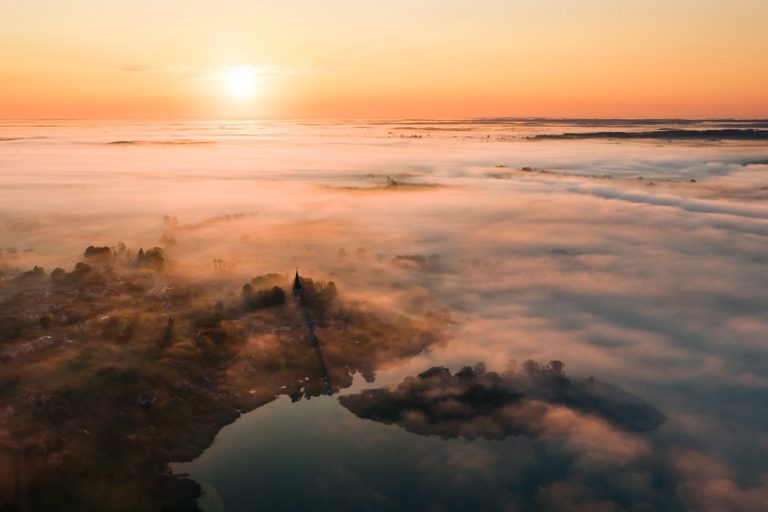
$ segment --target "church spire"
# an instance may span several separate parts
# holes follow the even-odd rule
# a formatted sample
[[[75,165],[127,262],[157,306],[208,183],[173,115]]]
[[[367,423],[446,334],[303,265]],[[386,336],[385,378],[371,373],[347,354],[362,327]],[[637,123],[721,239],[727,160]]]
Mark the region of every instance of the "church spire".
[[[292,288],[292,293],[294,297],[298,297],[301,295],[302,291],[301,279],[298,273],[298,269],[296,269],[296,271]]]

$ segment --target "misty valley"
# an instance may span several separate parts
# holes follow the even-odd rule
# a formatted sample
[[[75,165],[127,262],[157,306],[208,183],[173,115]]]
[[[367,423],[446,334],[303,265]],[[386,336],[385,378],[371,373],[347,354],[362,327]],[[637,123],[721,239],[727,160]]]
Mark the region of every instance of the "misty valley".
[[[766,500],[766,319],[767,153],[760,121],[480,119],[468,120],[408,120],[333,122],[8,122],[0,128],[0,280],[0,511],[76,511],[511,510],[683,511],[758,510]]]

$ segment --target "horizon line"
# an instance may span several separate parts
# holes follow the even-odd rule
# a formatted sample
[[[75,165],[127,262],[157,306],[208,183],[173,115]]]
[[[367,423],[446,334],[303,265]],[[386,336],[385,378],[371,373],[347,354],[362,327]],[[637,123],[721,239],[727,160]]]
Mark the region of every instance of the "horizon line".
[[[681,121],[690,122],[768,122],[768,117],[684,117],[678,116],[668,117],[648,116],[650,117],[625,116],[524,116],[494,115],[490,116],[402,117],[403,116],[334,117],[321,116],[315,117],[216,117],[185,116],[169,117],[20,117],[0,117],[0,122],[15,121],[207,121],[272,122],[278,121],[293,122],[349,122],[382,121],[417,122],[428,121],[489,121],[498,120],[521,121],[539,120],[552,121]]]

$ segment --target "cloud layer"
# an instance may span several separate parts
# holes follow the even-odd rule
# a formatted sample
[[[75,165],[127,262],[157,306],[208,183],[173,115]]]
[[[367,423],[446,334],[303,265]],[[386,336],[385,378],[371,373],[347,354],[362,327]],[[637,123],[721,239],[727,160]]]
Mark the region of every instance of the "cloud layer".
[[[524,498],[557,510],[620,510],[632,499],[650,506],[671,503],[690,510],[758,510],[765,497],[768,413],[760,392],[768,384],[766,340],[768,211],[761,203],[768,150],[764,145],[620,143],[585,141],[506,141],[497,133],[474,126],[472,131],[432,131],[421,139],[401,138],[392,125],[186,124],[150,128],[144,124],[97,127],[65,124],[60,128],[14,125],[0,129],[1,141],[0,276],[36,265],[65,266],[88,245],[165,246],[177,275],[199,275],[239,284],[258,274],[300,270],[336,282],[348,299],[414,316],[447,308],[455,334],[453,343],[377,373],[378,384],[392,384],[436,364],[456,370],[483,360],[491,370],[503,370],[510,361],[564,359],[572,373],[610,382],[640,396],[668,415],[668,421],[648,439],[616,431],[591,417],[560,406],[547,407],[548,435],[561,438],[574,460],[568,474],[550,478],[541,466],[535,494]],[[476,445],[473,458],[455,457],[482,470],[501,471],[506,467],[485,444]],[[617,477],[593,456],[603,448],[625,459],[624,471]],[[611,502],[610,493],[595,494],[595,481],[613,477],[626,501]],[[115,140],[206,140],[213,144],[108,145]],[[429,265],[395,265],[396,256],[439,256]],[[441,186],[388,186],[388,177],[398,182]]]

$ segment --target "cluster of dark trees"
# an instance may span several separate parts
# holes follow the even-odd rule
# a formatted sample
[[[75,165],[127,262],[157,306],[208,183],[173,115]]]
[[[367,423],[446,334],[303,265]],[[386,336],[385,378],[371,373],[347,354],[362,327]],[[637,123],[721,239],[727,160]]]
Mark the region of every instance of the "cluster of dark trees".
[[[117,247],[113,248],[106,246],[99,247],[91,245],[84,252],[83,256],[85,260],[94,264],[105,265],[112,263],[127,263],[139,268],[148,268],[159,271],[163,269],[165,262],[165,257],[163,249],[159,247],[154,247],[145,251],[141,247],[134,259],[131,251],[127,249],[124,243],[120,242]]]
[[[163,250],[159,247],[155,247],[144,252],[142,248],[139,251],[135,263],[137,267],[148,268],[159,271],[163,269],[165,261]]]
[[[285,304],[287,296],[284,290],[278,286],[259,290],[255,290],[251,284],[244,284],[242,294],[245,305],[250,309],[260,309],[278,306]]]
[[[447,437],[481,437],[489,439],[500,439],[509,435],[538,436],[544,432],[542,426],[546,420],[546,404],[566,406],[580,412],[598,416],[618,428],[633,431],[650,431],[658,427],[664,420],[664,415],[643,400],[614,386],[592,379],[567,379],[563,373],[565,364],[557,359],[544,364],[529,360],[523,364],[521,373],[510,371],[502,373],[489,372],[481,362],[474,367],[465,367],[453,374],[445,367],[434,367],[413,377],[408,377],[396,387],[367,390],[357,394],[340,397],[341,404],[360,417],[388,423],[395,423],[414,433]],[[411,422],[412,417],[425,417],[426,421]]]
[[[13,280],[18,283],[21,282],[26,282],[39,280],[45,278],[46,276],[45,270],[41,267],[35,265],[32,270],[24,272],[18,275]]]
[[[287,299],[286,290],[288,285],[287,276],[271,273],[255,277],[243,286],[242,290],[243,300],[253,309],[277,306],[284,304]],[[315,281],[307,277],[300,277],[302,289],[301,295],[306,304],[312,308],[319,308],[327,306],[336,299],[338,291],[333,281],[325,282]]]
[[[563,374],[565,363],[559,360],[553,360],[546,364],[542,364],[533,360],[527,360],[522,364],[523,371],[529,376],[559,376]]]
[[[301,277],[302,293],[304,299],[309,306],[324,307],[328,306],[331,302],[335,300],[337,296],[337,287],[333,281],[326,282],[314,281],[310,278],[305,277]]]
[[[21,284],[43,282],[48,276],[53,283],[60,285],[72,284],[70,285],[101,284],[105,283],[105,274],[110,276],[113,272],[109,266],[102,269],[97,269],[86,263],[78,262],[72,272],[67,272],[64,268],[57,267],[48,275],[42,267],[36,266],[31,270],[21,273],[14,278],[14,283]]]
[[[112,259],[112,252],[110,248],[105,246],[103,247],[97,247],[92,245],[85,250],[83,255],[86,260],[102,263],[109,263]]]

